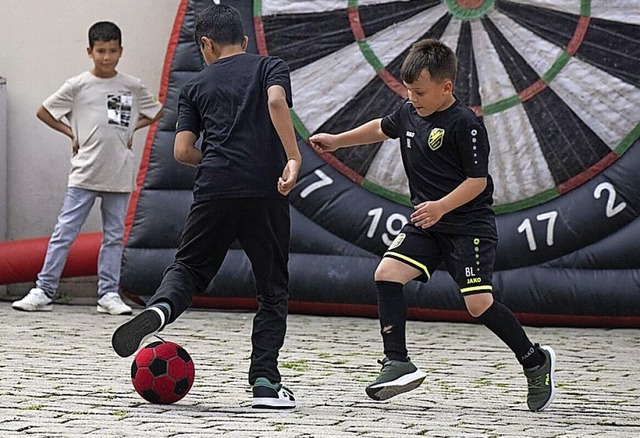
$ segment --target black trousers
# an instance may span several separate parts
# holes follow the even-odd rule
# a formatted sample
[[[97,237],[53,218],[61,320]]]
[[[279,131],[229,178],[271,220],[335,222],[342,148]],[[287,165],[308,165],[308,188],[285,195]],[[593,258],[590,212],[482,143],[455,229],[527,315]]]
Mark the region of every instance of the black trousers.
[[[281,378],[277,365],[279,351],[284,342],[288,304],[288,265],[290,234],[289,204],[287,200],[253,198],[196,201],[191,207],[174,261],[164,272],[162,283],[147,304],[151,305],[159,301],[167,301],[172,305],[171,323],[190,306],[194,294],[203,292],[217,273],[233,241],[238,239],[251,263],[257,290],[258,309],[253,320],[251,362],[249,372],[249,383],[253,384],[258,377],[265,377],[276,384]]]

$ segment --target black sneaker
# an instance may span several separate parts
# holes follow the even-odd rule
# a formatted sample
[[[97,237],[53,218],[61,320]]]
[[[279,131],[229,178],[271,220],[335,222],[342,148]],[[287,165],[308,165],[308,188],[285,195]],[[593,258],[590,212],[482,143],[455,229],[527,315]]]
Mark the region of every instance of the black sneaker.
[[[411,361],[403,362],[389,359],[385,357],[384,359],[377,362],[383,366],[377,379],[370,385],[365,390],[368,396],[375,400],[385,400],[402,393],[407,392],[416,388],[424,381],[426,374],[415,366]]]
[[[293,392],[281,384],[280,383],[272,384],[268,379],[260,377],[256,379],[252,389],[253,397],[252,407],[255,408],[278,409],[289,409],[294,408],[296,404]]]
[[[153,306],[144,310],[135,317],[122,325],[115,331],[112,337],[112,345],[117,354],[122,357],[127,357],[132,355],[141,347],[145,340],[162,330],[165,324],[165,316],[161,309]]]
[[[537,344],[534,346],[542,352],[546,359],[544,364],[532,369],[525,369],[524,373],[527,379],[528,387],[527,403],[530,410],[534,412],[546,409],[552,402],[554,398],[554,387],[555,355],[554,350],[548,346],[540,346]]]

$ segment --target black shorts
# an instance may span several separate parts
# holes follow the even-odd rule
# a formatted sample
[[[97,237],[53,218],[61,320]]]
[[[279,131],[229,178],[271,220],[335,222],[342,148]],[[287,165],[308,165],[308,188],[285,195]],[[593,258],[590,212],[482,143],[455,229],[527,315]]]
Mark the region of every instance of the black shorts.
[[[492,291],[492,277],[496,253],[497,239],[490,237],[476,237],[469,235],[456,235],[431,232],[427,229],[420,229],[411,224],[406,224],[382,257],[393,258],[418,269],[422,273],[416,280],[424,282],[429,281],[431,275],[442,263],[459,286],[462,294],[468,295]]]

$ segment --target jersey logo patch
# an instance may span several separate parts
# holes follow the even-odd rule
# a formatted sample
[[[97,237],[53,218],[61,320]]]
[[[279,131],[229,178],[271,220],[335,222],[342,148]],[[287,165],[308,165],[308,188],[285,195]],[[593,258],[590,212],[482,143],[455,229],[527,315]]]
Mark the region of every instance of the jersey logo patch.
[[[400,246],[404,240],[406,236],[406,234],[404,233],[399,233],[388,248],[388,250],[391,250],[396,248]]]
[[[428,140],[428,144],[431,150],[435,151],[442,146],[445,132],[445,130],[441,128],[433,128],[430,133]]]

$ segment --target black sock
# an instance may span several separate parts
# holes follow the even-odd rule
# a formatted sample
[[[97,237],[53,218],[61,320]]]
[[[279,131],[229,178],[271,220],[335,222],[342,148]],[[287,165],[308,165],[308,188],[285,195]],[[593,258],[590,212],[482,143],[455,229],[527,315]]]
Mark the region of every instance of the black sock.
[[[521,325],[509,308],[495,300],[492,305],[481,315],[476,319],[479,321],[500,338],[514,353],[519,363],[525,368],[532,368],[543,364],[545,360],[545,356],[530,341]]]
[[[401,283],[384,281],[376,281],[376,286],[378,290],[378,310],[385,357],[386,355],[387,359],[408,362],[405,333],[407,314],[403,290],[403,286]]]

